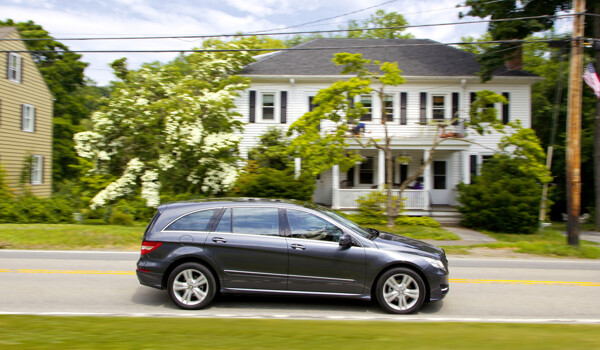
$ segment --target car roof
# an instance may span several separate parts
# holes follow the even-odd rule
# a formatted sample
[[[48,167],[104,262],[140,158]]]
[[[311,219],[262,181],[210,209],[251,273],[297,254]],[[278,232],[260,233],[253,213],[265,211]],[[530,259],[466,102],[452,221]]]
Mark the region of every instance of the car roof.
[[[278,206],[301,206],[311,208],[315,206],[308,202],[295,200],[283,199],[261,198],[233,197],[235,198],[214,198],[200,199],[184,201],[172,202],[161,205],[158,207],[158,211],[162,212],[167,209],[171,210],[182,209],[186,207],[193,207],[200,208],[204,207],[225,206],[239,204],[248,204],[254,206],[266,206],[275,204]]]

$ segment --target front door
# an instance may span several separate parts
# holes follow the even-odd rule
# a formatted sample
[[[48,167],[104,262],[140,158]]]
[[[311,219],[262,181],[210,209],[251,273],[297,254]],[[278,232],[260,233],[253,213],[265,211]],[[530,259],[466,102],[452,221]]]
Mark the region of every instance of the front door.
[[[432,176],[433,184],[431,194],[431,198],[432,204],[441,205],[446,205],[450,204],[450,186],[448,166],[448,161],[433,161],[432,172]]]
[[[364,293],[365,264],[365,248],[354,246],[347,248],[340,246],[338,242],[343,234],[342,230],[324,219],[310,213],[297,210],[286,210],[290,229],[290,237],[287,238],[289,255],[289,268],[288,291],[311,292],[334,294],[351,294],[360,295]]]

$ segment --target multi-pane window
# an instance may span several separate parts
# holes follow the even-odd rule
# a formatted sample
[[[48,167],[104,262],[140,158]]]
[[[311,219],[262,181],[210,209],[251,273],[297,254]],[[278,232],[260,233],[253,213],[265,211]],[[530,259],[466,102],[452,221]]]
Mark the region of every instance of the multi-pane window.
[[[274,120],[275,118],[275,94],[273,93],[263,93],[262,96],[262,119],[265,120]]]
[[[372,96],[370,95],[361,95],[360,98],[360,104],[361,102],[363,108],[367,111],[361,116],[360,120],[363,121],[371,121],[372,119]]]
[[[31,105],[27,104],[23,104],[22,107],[22,130],[28,132],[34,132],[35,130],[35,107]]]
[[[441,95],[436,95],[432,96],[432,119],[435,120],[440,121],[445,119],[445,96]]]
[[[434,189],[446,189],[447,185],[446,184],[446,177],[447,179],[446,170],[446,161],[434,161],[433,164]]]
[[[31,184],[34,185],[39,185],[43,183],[43,158],[45,158],[41,155],[33,155],[31,159]]]
[[[368,157],[360,164],[359,171],[359,180],[360,184],[371,184],[373,183],[374,175],[374,158],[372,157]]]
[[[383,107],[386,120],[386,121],[391,122],[393,121],[394,109],[394,100],[392,95],[384,95],[383,100]]]
[[[22,57],[15,53],[8,53],[8,78],[9,80],[17,83],[21,83],[22,71]]]

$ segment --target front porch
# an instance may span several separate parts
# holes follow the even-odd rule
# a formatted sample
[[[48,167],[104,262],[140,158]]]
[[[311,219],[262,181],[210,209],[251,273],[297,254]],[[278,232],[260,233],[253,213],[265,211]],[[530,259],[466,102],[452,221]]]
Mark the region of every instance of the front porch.
[[[332,201],[338,205],[333,209],[346,210],[354,210],[358,208],[357,200],[361,197],[368,195],[374,189],[361,189],[353,188],[351,189],[338,189],[333,195],[338,197]],[[404,199],[404,210],[427,211],[430,209],[430,204],[429,191],[421,189],[408,189],[403,191],[402,196]],[[399,196],[399,190],[392,190],[393,196]]]

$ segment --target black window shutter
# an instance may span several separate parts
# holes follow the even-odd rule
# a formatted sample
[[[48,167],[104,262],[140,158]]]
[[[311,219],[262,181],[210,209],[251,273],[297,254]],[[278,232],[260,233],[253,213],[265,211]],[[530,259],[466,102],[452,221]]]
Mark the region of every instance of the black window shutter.
[[[509,123],[510,121],[509,110],[510,98],[510,94],[507,92],[502,93],[502,94],[504,98],[505,97],[508,102],[507,104],[503,104],[502,109],[502,123],[505,124]]]
[[[477,155],[470,155],[470,170],[471,178],[474,178],[476,175],[477,177]]]
[[[402,125],[406,125],[407,123],[407,93],[405,92],[401,92],[400,95],[400,124]]]
[[[350,109],[354,108],[354,99],[350,97],[348,99],[349,103],[349,107]],[[349,119],[348,122],[349,124],[353,124],[354,122],[354,120],[353,119]]]
[[[420,95],[420,123],[422,124],[426,124],[427,122],[427,114],[426,116],[427,108],[427,93],[425,92],[421,92]]]
[[[473,102],[474,102],[476,98],[476,94],[475,92],[471,92],[470,95],[470,103],[473,104]]]
[[[452,92],[452,115],[451,119],[454,120],[453,125],[458,125],[458,121],[459,115],[458,116],[459,106],[459,94],[458,92],[454,92],[453,94]]]
[[[256,91],[251,90],[250,92],[249,90],[249,122],[251,123],[255,123],[256,109]]]
[[[309,112],[314,110],[315,106],[313,103],[313,100],[314,96],[309,96],[308,99],[309,108]]]
[[[283,125],[284,124],[287,122],[287,91],[281,91],[281,106],[280,121]]]

